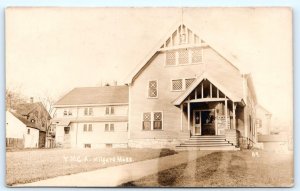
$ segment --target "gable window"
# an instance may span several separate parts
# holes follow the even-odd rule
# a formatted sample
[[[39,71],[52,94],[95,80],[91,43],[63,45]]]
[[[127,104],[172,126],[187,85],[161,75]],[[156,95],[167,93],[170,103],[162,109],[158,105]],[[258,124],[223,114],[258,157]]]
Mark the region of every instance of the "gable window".
[[[189,48],[176,50],[170,51],[166,51],[166,55],[165,64],[167,66],[186,65],[191,64],[199,64],[203,62],[203,52],[201,47],[198,47],[194,48]]]
[[[151,130],[151,112],[145,112],[147,113],[143,113],[143,130]]]
[[[192,54],[192,63],[198,63],[202,62],[202,49],[200,48],[196,48],[191,50]]]
[[[148,98],[157,98],[158,96],[158,92],[157,88],[158,88],[157,80],[152,80],[148,82]]]
[[[114,124],[112,123],[109,123],[105,124],[105,131],[108,132],[113,132],[114,130]]]
[[[157,130],[162,130],[163,128],[163,123],[162,121],[163,117],[163,113],[161,112],[144,112],[143,115],[143,129],[144,131]]]
[[[93,108],[84,108],[84,115],[89,116],[93,115]]]
[[[172,90],[175,91],[179,91],[183,89],[183,80],[182,79],[178,79],[176,80],[172,80]]]
[[[189,64],[189,53],[187,49],[182,49],[178,51],[178,64],[181,65],[185,64]]]
[[[167,52],[166,53],[166,65],[176,65],[176,51],[169,51]]]

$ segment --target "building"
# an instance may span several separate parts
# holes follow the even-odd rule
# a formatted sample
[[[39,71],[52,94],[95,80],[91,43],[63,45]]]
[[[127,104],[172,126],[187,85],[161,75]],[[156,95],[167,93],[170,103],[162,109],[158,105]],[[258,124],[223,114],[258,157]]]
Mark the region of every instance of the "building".
[[[269,135],[271,132],[271,119],[272,115],[269,111],[259,104],[258,104],[256,108],[257,117],[256,121],[257,133],[259,135]]]
[[[52,123],[55,127],[55,141],[57,147],[72,148],[92,148],[115,147],[127,147],[128,137],[127,138],[128,128],[128,86],[104,86],[102,87],[92,87],[76,88],[71,91],[54,104],[55,112]]]
[[[14,109],[9,109],[6,113],[6,147],[31,148],[44,148],[46,140],[46,127],[51,123],[49,122],[50,116],[46,110],[41,102],[33,103],[33,100],[29,103],[18,104]]]
[[[221,53],[217,51],[201,38],[196,31],[186,25],[180,24],[173,28],[160,44],[130,76],[128,80],[130,97],[129,106],[129,145],[135,146],[152,147],[152,145],[170,146],[180,144],[182,140],[186,140],[195,135],[227,136],[227,140],[232,139],[235,146],[251,147],[256,139],[255,121],[256,117],[255,108],[257,101],[252,79],[250,74],[243,73],[237,66],[226,59]]]
[[[104,144],[126,144],[130,147],[147,147],[152,148],[173,147],[191,147],[216,148],[225,147],[233,150],[238,147],[251,148],[256,141],[257,132],[255,127],[257,102],[251,74],[242,72],[237,64],[231,62],[224,56],[198,35],[197,31],[184,24],[177,24],[169,33],[159,45],[129,76],[124,87],[106,87],[74,89],[56,104],[57,112],[56,143],[64,143],[65,147],[75,146],[79,147],[97,147]],[[116,137],[116,132],[109,134],[105,131],[110,128],[110,123],[114,123],[120,119],[120,129],[123,133]],[[111,110],[110,106],[114,106],[115,113],[119,108],[122,115],[115,118],[106,115]],[[96,133],[92,135],[84,131],[89,128]],[[195,140],[204,144],[189,144]],[[208,139],[209,144],[204,143],[203,138]],[[104,95],[112,95],[109,99]],[[117,131],[116,124],[114,130]],[[218,139],[222,140],[221,144]],[[127,126],[128,119],[128,131]]]

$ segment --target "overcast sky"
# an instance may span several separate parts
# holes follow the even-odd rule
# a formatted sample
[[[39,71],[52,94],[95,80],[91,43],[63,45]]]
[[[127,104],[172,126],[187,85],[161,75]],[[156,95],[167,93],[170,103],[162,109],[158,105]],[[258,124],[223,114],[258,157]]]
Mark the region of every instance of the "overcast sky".
[[[178,8],[166,8],[162,9],[152,8],[69,8],[11,8],[6,10],[6,79],[7,87],[13,89],[20,88],[21,92],[27,96],[40,97],[48,94],[56,98],[61,96],[75,87],[100,85],[102,83],[117,80],[120,84],[133,69],[162,39],[174,24],[182,19],[182,10]],[[274,121],[281,121],[289,124],[292,120],[292,50],[291,13],[289,9],[283,8],[240,8],[228,9],[184,8],[183,13],[183,21],[192,22],[200,32],[199,36],[226,57],[235,58],[237,64],[251,72],[259,103],[272,112]]]

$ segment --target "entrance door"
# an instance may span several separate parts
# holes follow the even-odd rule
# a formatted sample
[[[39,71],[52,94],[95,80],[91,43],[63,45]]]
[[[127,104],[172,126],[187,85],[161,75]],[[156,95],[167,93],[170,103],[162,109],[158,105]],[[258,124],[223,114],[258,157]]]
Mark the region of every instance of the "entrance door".
[[[215,117],[214,110],[204,110],[202,111],[201,112],[201,127],[202,135],[215,135]]]
[[[201,114],[200,116],[201,112],[202,111],[195,111],[194,114],[194,120],[195,134],[197,135],[201,135]]]

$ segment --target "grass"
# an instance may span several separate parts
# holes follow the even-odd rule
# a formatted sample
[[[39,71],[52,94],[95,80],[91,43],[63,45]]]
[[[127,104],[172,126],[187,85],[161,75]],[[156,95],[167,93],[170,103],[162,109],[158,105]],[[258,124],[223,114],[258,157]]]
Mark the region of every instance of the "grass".
[[[90,171],[111,166],[122,165],[122,164],[151,159],[176,154],[176,152],[168,149],[91,149],[43,149],[41,150],[30,150],[11,152],[6,152],[6,181],[7,185],[22,184],[59,176],[72,174],[82,172]]]
[[[252,157],[252,151],[245,151],[215,152],[199,158],[193,161],[179,165],[170,169],[165,170],[153,175],[148,176],[135,181],[129,182],[120,186],[124,187],[289,187],[293,185],[293,158],[291,153],[287,154],[280,154],[258,151],[260,157]]]

